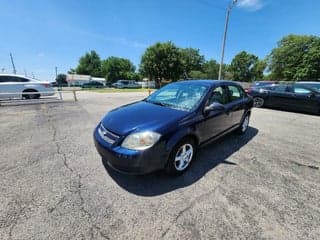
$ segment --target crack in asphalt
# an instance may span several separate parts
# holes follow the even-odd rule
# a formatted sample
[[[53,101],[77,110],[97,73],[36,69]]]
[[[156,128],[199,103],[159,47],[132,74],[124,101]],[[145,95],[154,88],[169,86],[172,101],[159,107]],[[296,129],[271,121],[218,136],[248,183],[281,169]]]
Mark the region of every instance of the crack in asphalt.
[[[73,172],[73,170],[69,165],[67,161],[67,159],[66,154],[62,151],[61,150],[60,146],[57,140],[57,131],[56,127],[53,123],[51,119],[52,116],[48,114],[48,109],[47,111],[48,121],[53,131],[52,141],[53,141],[55,145],[57,150],[56,152],[60,155],[61,155],[63,159],[63,163],[66,168],[71,172]]]
[[[66,196],[63,196],[54,206],[54,207],[48,209],[48,212],[51,213],[55,211],[60,205],[61,204],[65,202],[66,200]]]
[[[190,202],[187,207],[186,207],[180,211],[178,213],[174,219],[171,222],[168,228],[162,233],[161,238],[164,238],[170,230],[173,225],[173,223],[177,222],[180,217],[185,213],[194,207],[198,202],[203,200],[207,198],[207,197],[215,192],[220,186],[219,185],[212,189],[212,190],[197,197]],[[230,173],[228,171],[228,173],[224,175],[221,179],[222,179],[227,175]]]
[[[32,198],[31,200],[21,200],[15,199],[11,202],[9,204],[10,209],[9,210],[7,214],[4,218],[0,219],[0,228],[5,228],[9,227],[9,231],[8,236],[9,234],[9,239],[12,239],[12,236],[15,228],[21,218],[29,219],[28,213],[31,212],[31,208],[34,207],[40,207],[34,202],[36,201]]]
[[[180,211],[178,213],[175,218],[171,221],[169,227],[162,233],[161,238],[164,238],[168,233],[172,227],[173,225],[173,223],[177,222],[180,217],[185,213],[191,209],[200,201],[204,200],[209,196],[215,192],[220,186],[221,185],[218,185],[210,191],[206,193],[202,194],[194,199],[189,203],[187,207],[186,207]],[[227,171],[220,179],[220,182],[222,182],[222,180],[234,171],[234,169]],[[252,157],[251,160],[255,160],[256,158],[257,157]]]
[[[92,214],[84,207],[85,201],[81,193],[82,184],[81,179],[86,177],[93,173],[91,172],[83,176],[79,173],[76,173],[78,180],[77,179],[76,191],[72,192],[77,195],[80,200],[79,209],[87,216],[88,222],[91,225],[90,230],[90,235],[91,239],[95,239],[94,234],[94,230],[95,230],[99,233],[102,238],[106,239],[110,239],[109,236],[104,233],[98,225],[94,223]],[[46,112],[47,119],[53,131],[52,138],[57,150],[56,152],[60,155],[62,156],[65,168],[69,170],[71,174],[76,172],[75,171],[68,163],[66,154],[63,152],[57,140],[57,129],[53,122],[51,118],[53,116],[49,114],[49,107],[48,109],[47,107]],[[55,205],[53,208],[47,210],[50,213],[57,209],[57,207],[61,204],[66,200],[66,196],[63,196]]]
[[[295,161],[291,161],[291,162],[300,167],[307,167],[311,169],[318,170],[319,170],[319,167],[312,165],[308,165],[300,163]]]
[[[100,235],[100,236],[104,238],[105,239],[111,239],[107,235],[103,233],[100,227],[94,223],[92,214],[84,207],[85,201],[81,193],[82,183],[81,181],[82,177],[79,173],[78,175],[78,179],[75,194],[77,194],[80,200],[80,210],[87,216],[88,220],[88,221],[91,225],[90,231],[91,239],[95,239],[94,236],[94,228]]]

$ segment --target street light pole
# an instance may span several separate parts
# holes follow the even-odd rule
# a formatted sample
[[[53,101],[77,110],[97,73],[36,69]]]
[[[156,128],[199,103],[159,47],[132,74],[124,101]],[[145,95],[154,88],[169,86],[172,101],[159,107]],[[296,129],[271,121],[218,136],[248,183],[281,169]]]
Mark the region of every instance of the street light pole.
[[[227,33],[229,20],[230,12],[233,7],[237,2],[237,0],[233,0],[229,5],[227,9],[225,25],[224,30],[223,40],[222,44],[221,61],[220,59],[219,73],[218,80],[221,80],[222,75],[222,71],[224,59],[225,46]]]

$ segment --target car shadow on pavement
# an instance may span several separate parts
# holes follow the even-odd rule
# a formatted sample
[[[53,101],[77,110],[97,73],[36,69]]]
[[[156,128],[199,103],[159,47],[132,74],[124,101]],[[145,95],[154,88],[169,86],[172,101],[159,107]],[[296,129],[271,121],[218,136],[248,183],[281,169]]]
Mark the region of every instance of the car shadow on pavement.
[[[175,177],[166,175],[164,171],[160,171],[146,175],[139,176],[127,175],[119,173],[111,168],[103,161],[102,162],[106,170],[114,181],[121,187],[131,193],[142,196],[154,196],[164,194],[171,191],[191,185],[206,175],[206,173],[210,171],[220,164],[236,165],[237,164],[227,160],[229,156],[236,152],[254,138],[258,133],[258,129],[250,127],[245,134],[241,136],[234,134],[229,134],[222,138],[207,145],[199,150],[196,159],[187,171],[180,176]]]

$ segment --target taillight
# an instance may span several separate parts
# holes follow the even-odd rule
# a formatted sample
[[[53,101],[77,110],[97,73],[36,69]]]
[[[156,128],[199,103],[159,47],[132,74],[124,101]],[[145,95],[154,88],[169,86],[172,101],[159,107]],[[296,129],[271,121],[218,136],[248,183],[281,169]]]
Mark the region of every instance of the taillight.
[[[40,84],[46,88],[48,88],[52,86],[48,83],[47,83]]]
[[[252,88],[247,88],[249,89],[245,89],[245,92],[249,94],[250,93],[252,92]]]

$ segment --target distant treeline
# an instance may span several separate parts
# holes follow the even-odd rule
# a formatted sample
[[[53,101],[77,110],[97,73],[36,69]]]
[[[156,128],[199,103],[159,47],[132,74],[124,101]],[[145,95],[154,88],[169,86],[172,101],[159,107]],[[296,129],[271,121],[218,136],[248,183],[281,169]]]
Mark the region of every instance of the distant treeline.
[[[213,59],[207,60],[200,53],[200,49],[178,47],[171,41],[162,43],[159,42],[147,48],[141,58],[141,60],[138,70],[129,59],[112,56],[102,60],[95,51],[88,52],[80,58],[78,66],[74,69],[70,69],[69,73],[85,74],[98,77],[104,77],[111,83],[121,79],[133,79],[137,80],[147,77],[154,80],[159,84],[161,80],[196,79],[218,79],[219,65],[217,61]],[[320,38],[316,36],[296,35],[288,35],[280,40],[277,45],[265,59],[260,59],[253,54],[243,51],[234,56],[230,64],[224,64],[222,75],[224,79],[230,79],[242,82],[248,82],[265,79],[283,81],[308,80],[316,80],[320,79]]]

